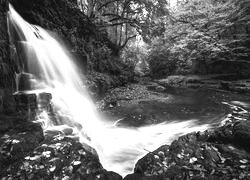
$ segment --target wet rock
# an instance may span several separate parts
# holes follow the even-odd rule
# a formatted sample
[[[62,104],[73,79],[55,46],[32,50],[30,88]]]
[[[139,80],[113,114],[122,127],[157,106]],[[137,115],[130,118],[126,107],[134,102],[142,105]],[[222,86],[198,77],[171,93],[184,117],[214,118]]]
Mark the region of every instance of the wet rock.
[[[104,172],[101,176],[100,180],[122,180],[122,176],[120,176],[120,175],[116,173],[111,171],[106,171],[108,172]]]
[[[0,1],[0,88],[4,87],[5,88],[9,88],[11,89],[14,81],[13,74],[13,70],[15,69],[16,65],[16,63],[11,61],[10,58],[8,34],[7,21],[6,22],[7,17],[8,5],[8,1],[4,0]]]
[[[170,146],[166,145],[162,146],[156,150],[148,154],[137,162],[134,172],[141,172],[144,176],[160,175],[165,178],[174,179],[231,179],[236,178],[245,179],[249,179],[250,162],[249,145],[250,140],[249,131],[249,113],[245,112],[239,107],[231,106],[234,110],[234,114],[229,116],[229,120],[222,126],[203,132],[193,133],[182,136],[173,142],[172,142]]]
[[[59,126],[54,126],[46,130],[45,133],[54,133],[52,132],[56,133],[55,136],[59,131],[60,133],[58,134],[63,134],[67,136],[68,135],[72,135],[73,131],[73,128],[66,125],[57,125]],[[53,137],[53,134],[52,135]]]
[[[17,87],[18,91],[25,91],[34,90],[35,88],[35,80],[36,82],[34,75],[27,73],[21,73],[17,75]]]
[[[126,176],[125,176],[124,180],[140,180],[141,179],[143,175],[141,174],[133,173],[135,174],[130,174]]]
[[[25,119],[34,120],[36,115],[36,111],[38,107],[37,98],[36,94],[32,94],[18,93],[14,95],[14,97],[16,105],[16,110],[19,114],[21,118],[22,116],[24,120]]]
[[[124,180],[164,180],[164,177],[162,176],[144,176],[141,174],[133,173],[135,174],[130,174],[125,177]]]
[[[13,127],[6,132],[0,139],[0,171],[3,171],[7,169],[10,164],[16,162],[20,160],[27,154],[35,149],[38,145],[44,138],[43,133],[43,131],[40,125],[36,123],[30,122],[24,122],[20,123],[19,121],[19,124],[15,124],[15,127]]]
[[[229,84],[230,83],[221,81],[219,85],[220,90],[221,89],[228,90],[231,88],[229,88]]]
[[[22,93],[18,93],[14,95],[15,100],[16,104],[16,107],[17,111],[29,110],[33,110],[37,109],[37,98],[36,94],[28,94]]]
[[[97,156],[86,150],[85,146],[75,139],[67,136],[63,134],[50,131],[46,133],[45,140],[40,143],[35,149],[28,154],[26,154],[24,158],[18,161],[14,162],[6,169],[1,173],[0,177],[3,178],[4,177],[22,179],[41,179],[39,178],[48,179],[64,179],[62,178],[75,179],[79,178],[83,179],[88,176],[96,176],[104,173],[105,171],[102,167]],[[117,177],[111,173],[106,175],[108,177]]]
[[[236,124],[233,129],[233,134],[235,139],[233,140],[236,142],[241,146],[247,148],[247,149],[250,153],[250,122],[248,121],[244,121],[246,122],[241,122]]]
[[[167,89],[163,86],[158,85],[160,84],[155,83],[155,84],[148,85],[147,88],[148,90],[160,92],[163,92]]]
[[[20,124],[20,121],[22,121],[19,117],[13,116],[9,116],[2,114],[0,114],[0,137],[6,133],[7,132],[14,128],[19,122]]]
[[[44,93],[39,93],[37,98],[38,104],[40,109],[45,110],[48,112],[52,111],[52,105],[51,103],[52,97],[51,93],[42,92]]]

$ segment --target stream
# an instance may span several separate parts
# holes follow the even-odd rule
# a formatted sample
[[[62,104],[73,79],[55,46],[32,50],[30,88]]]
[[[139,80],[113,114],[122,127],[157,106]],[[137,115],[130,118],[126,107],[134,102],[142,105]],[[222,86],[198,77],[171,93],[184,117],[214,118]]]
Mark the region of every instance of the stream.
[[[63,125],[70,126],[74,131],[74,135],[79,136],[81,143],[85,143],[94,148],[97,152],[101,163],[105,169],[114,171],[124,176],[125,175],[132,172],[136,161],[149,152],[154,150],[164,144],[170,144],[173,140],[182,135],[196,131],[204,131],[220,124],[229,114],[233,114],[233,109],[240,105],[248,109],[250,100],[247,95],[243,95],[212,90],[167,89],[160,92],[147,83],[130,85],[112,90],[106,97],[104,101],[104,109],[101,113],[96,110],[96,107],[91,98],[81,79],[79,71],[71,56],[67,54],[67,49],[60,44],[51,34],[42,28],[28,23],[10,5],[10,10],[8,16],[9,30],[12,44],[21,46],[20,52],[27,62],[26,73],[31,73],[35,76],[33,82],[35,91],[46,92],[52,95],[53,109],[57,119],[50,118],[46,113],[41,119],[48,125],[43,127],[44,132],[49,128],[56,129],[58,125]]]
[[[140,132],[143,137],[138,136],[131,137],[127,133],[128,140],[138,145],[131,147],[135,148],[129,152],[129,148],[125,148],[112,152],[117,154],[115,159],[112,153],[113,161],[108,164],[113,164],[116,171],[122,174],[131,173],[137,160],[139,159],[149,152],[153,151],[162,145],[169,144],[180,136],[193,131],[203,131],[207,129],[217,127],[226,119],[236,112],[235,110],[245,111],[242,113],[248,113],[250,108],[250,100],[249,95],[229,92],[205,89],[196,90],[194,89],[174,88],[170,90],[169,89],[162,92],[158,92],[154,90],[147,90],[150,89],[147,85],[138,85],[134,84],[126,88],[117,89],[118,94],[116,106],[109,105],[103,112],[108,120],[112,122],[117,127],[130,129],[134,129]],[[131,95],[131,89],[135,88],[137,90],[138,86],[147,92],[140,92],[147,94],[146,97],[137,99],[125,98]],[[115,94],[112,91],[108,96]],[[154,135],[148,138],[147,134]],[[116,148],[116,143],[111,147]]]

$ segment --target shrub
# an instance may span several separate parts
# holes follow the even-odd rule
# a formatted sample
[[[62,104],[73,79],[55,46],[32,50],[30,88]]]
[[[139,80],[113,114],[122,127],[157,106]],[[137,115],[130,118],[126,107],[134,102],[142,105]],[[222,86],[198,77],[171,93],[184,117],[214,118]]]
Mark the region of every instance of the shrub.
[[[174,74],[177,68],[177,59],[170,56],[170,50],[168,46],[160,45],[161,44],[157,44],[153,46],[153,47],[150,51],[148,56],[148,60],[150,71],[150,75],[154,78],[161,78],[170,75]]]

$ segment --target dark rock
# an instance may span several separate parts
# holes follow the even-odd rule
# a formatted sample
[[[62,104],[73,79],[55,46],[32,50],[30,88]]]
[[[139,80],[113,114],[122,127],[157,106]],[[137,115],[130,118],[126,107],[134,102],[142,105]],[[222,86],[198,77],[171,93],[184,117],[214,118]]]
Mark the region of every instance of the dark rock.
[[[135,174],[130,174],[125,177],[124,180],[164,180],[164,177],[162,176],[156,176],[158,175],[152,176],[144,176],[140,174],[134,173]]]
[[[30,122],[20,122],[17,124],[13,125],[12,129],[9,129],[0,139],[0,171],[6,170],[10,164],[20,160],[21,159],[30,152],[33,151],[44,138],[43,133],[43,131],[40,125],[36,123]],[[19,121],[23,121],[20,118]]]
[[[36,109],[37,107],[37,98],[36,94],[31,94],[17,93],[19,94],[15,94],[14,96],[16,103],[17,109],[29,109],[27,108]]]
[[[101,176],[100,180],[122,180],[122,176],[120,176],[120,175],[116,173],[111,171],[106,171],[108,172],[104,172]]]
[[[7,167],[4,163],[4,168],[0,176],[1,178],[6,177],[18,178],[19,179],[29,177],[33,177],[30,179],[53,179],[57,178],[62,179],[64,178],[75,179],[79,178],[84,179],[90,179],[90,177],[96,177],[101,174],[105,174],[105,171],[102,167],[97,156],[86,150],[82,144],[77,140],[73,138],[68,137],[60,133],[53,133],[50,131],[51,133],[47,132],[45,138],[41,143],[36,145],[36,148],[29,152],[29,154],[25,154],[24,158],[14,162]],[[106,177],[111,177],[115,179],[118,175],[110,173],[106,173]]]
[[[167,89],[163,86],[158,85],[160,84],[151,84],[153,85],[149,85],[147,86],[148,90],[150,90],[159,92],[163,92]]]
[[[130,174],[126,176],[125,176],[124,180],[141,180],[141,179],[143,175],[142,174],[138,174],[137,173],[133,174]]]
[[[21,73],[17,75],[17,90],[20,91],[25,91],[34,90],[35,88],[35,78],[32,74],[26,73]]]
[[[10,60],[10,58],[9,44],[8,37],[7,20],[7,13],[6,13],[8,9],[8,1],[4,0],[2,0],[0,3],[0,88],[8,88],[12,89],[12,87],[14,80],[14,76],[13,76],[16,64]]]
[[[45,140],[46,138],[49,142],[49,140],[53,140],[54,138],[54,137],[63,135],[63,132],[62,132],[58,130],[48,130],[44,131]]]
[[[37,100],[37,95],[35,94],[28,94],[22,93],[18,93],[14,95],[16,106],[16,111],[19,113],[20,117],[24,118],[25,119],[34,120],[36,115],[36,111],[38,107]]]
[[[229,135],[225,132],[220,132],[225,130],[228,126],[219,128],[212,131],[207,131],[204,133],[192,133],[181,137],[169,146],[162,146],[153,152],[148,154],[137,162],[135,169],[135,172],[139,171],[148,176],[155,175],[161,175],[165,178],[174,179],[231,179],[240,177],[244,179],[250,178],[248,173],[250,168],[250,154],[241,149],[249,146],[249,133],[248,122],[242,122],[233,126],[232,125]],[[236,148],[241,144],[241,148]]]
[[[234,138],[235,142],[243,147],[247,148],[247,149],[250,153],[250,122],[248,121],[244,121],[246,122],[241,122],[235,125],[233,129]]]
[[[221,81],[219,85],[219,88],[225,90],[230,90],[229,85],[229,83]]]
[[[37,102],[39,107],[39,109],[44,110],[48,112],[49,112],[53,111],[52,106],[51,99],[52,101],[52,95],[50,93],[42,92],[44,93],[39,93],[37,98]]]

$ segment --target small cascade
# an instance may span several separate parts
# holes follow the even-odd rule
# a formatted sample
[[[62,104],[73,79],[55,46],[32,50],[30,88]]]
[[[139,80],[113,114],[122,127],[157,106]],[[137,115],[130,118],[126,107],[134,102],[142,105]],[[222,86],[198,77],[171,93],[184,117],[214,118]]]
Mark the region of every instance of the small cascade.
[[[137,128],[121,127],[112,126],[115,123],[104,121],[97,111],[94,104],[83,85],[76,66],[64,47],[44,29],[38,26],[32,25],[25,21],[14,9],[10,4],[8,17],[8,21],[11,40],[16,47],[20,58],[25,62],[23,70],[26,73],[17,74],[17,102],[23,94],[33,94],[25,97],[31,97],[35,99],[28,99],[27,102],[34,101],[39,105],[31,108],[36,110],[37,119],[44,122],[44,129],[48,128],[52,128],[57,125],[67,125],[74,128],[74,132],[80,136],[82,142],[86,143],[96,149],[104,168],[115,171],[123,175],[132,171],[134,164],[138,158],[146,154],[148,150],[153,150],[161,145],[168,143],[178,136],[189,132],[206,130],[209,125],[198,126],[195,120],[189,120],[182,122],[177,122],[165,123]],[[29,88],[22,87],[22,78],[29,78]],[[53,102],[53,107],[49,106],[50,102]],[[20,109],[22,106],[22,102],[20,102]],[[35,93],[36,98],[32,97]]]

